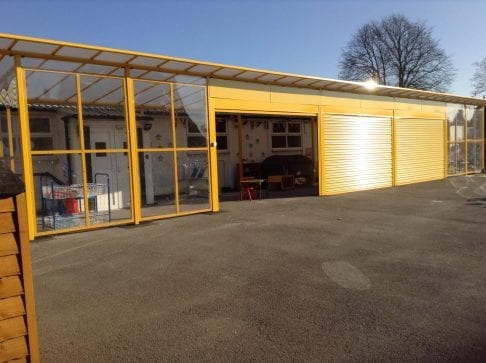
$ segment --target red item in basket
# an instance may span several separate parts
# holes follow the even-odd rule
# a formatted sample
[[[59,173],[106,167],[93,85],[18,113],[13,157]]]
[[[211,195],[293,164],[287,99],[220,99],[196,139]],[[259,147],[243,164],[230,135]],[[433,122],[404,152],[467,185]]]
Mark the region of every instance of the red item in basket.
[[[74,198],[67,198],[64,200],[65,208],[65,213],[68,215],[79,213],[79,208],[77,200]]]

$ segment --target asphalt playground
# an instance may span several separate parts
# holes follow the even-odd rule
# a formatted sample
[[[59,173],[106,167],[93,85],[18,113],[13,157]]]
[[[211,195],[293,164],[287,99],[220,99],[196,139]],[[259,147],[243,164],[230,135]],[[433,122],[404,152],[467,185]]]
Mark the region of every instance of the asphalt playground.
[[[438,361],[463,362],[486,361],[486,176],[478,175],[392,188],[324,197],[306,197],[222,202],[220,213],[196,215],[141,224],[38,239],[31,244],[41,358],[44,362],[216,361],[335,361],[346,362],[379,361]]]

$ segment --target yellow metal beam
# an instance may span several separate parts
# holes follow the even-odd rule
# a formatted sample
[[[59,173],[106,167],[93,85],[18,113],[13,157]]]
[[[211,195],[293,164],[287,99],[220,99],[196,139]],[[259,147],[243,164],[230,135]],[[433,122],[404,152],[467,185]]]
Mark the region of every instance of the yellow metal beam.
[[[392,186],[396,186],[397,184],[397,177],[396,173],[397,167],[397,155],[396,150],[397,146],[396,127],[395,110],[393,110],[393,115],[391,119],[391,128],[392,136],[391,134],[392,146],[391,144],[392,152]]]
[[[16,157],[15,153],[14,142],[13,127],[11,111],[11,108],[8,106],[6,109],[7,126],[8,136],[8,145],[10,161],[10,166],[11,170],[15,173],[15,157]]]
[[[444,132],[444,178],[447,178],[449,170],[449,159],[448,161],[449,156],[448,147],[449,149],[448,130],[448,116],[446,111],[444,114],[444,128],[443,126]]]
[[[317,125],[317,139],[318,161],[318,167],[319,189],[319,195],[321,196],[325,195],[325,188],[326,182],[324,168],[325,159],[324,138],[323,139],[324,133],[324,123],[323,106],[318,106]]]
[[[176,209],[176,213],[179,214],[180,212],[179,191],[178,178],[178,166],[177,162],[178,158],[177,151],[176,122],[175,118],[174,95],[174,86],[170,83],[170,89],[171,111],[172,137],[172,144],[174,149],[173,154],[173,159],[174,181],[174,189]]]
[[[85,148],[84,139],[83,114],[83,110],[81,94],[81,87],[80,76],[79,73],[76,77],[76,85],[78,121],[79,136],[80,140],[81,156],[82,180],[83,186],[83,195],[84,211],[85,225],[90,227],[91,223],[89,216],[89,197],[87,172],[86,161],[86,155],[84,152]],[[87,157],[91,157],[90,155]]]
[[[238,138],[238,145],[239,165],[239,175],[240,179],[244,176],[243,173],[243,144],[242,137],[243,139],[242,132],[242,119],[241,114],[237,114]]]
[[[29,239],[33,241],[36,229],[36,216],[35,197],[33,173],[32,159],[30,155],[31,146],[30,139],[30,134],[28,113],[26,83],[24,70],[21,67],[21,61],[19,56],[15,56],[15,66],[17,81],[17,92],[19,115],[19,121],[22,152],[22,159],[24,180],[26,191],[28,223],[29,226],[28,231]]]
[[[218,160],[216,139],[216,121],[215,112],[212,106],[211,100],[207,93],[206,93],[208,116],[209,155],[208,154],[209,159],[210,173],[209,172],[210,194],[210,202],[211,208],[213,212],[219,212],[219,198],[218,167]]]
[[[135,224],[139,224],[141,219],[141,188],[140,181],[139,158],[138,152],[137,131],[136,119],[135,102],[133,81],[130,77],[129,70],[126,68],[126,87],[125,96],[128,124],[125,128],[128,136],[129,144],[128,142],[129,154],[129,167],[131,191],[131,198],[132,214]],[[127,119],[125,123],[127,125]]]

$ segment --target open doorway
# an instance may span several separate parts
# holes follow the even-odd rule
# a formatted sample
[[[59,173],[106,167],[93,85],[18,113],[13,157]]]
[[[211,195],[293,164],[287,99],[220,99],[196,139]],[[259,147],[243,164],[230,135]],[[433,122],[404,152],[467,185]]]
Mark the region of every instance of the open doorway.
[[[289,197],[318,195],[317,123],[317,117],[307,116],[220,113],[216,113],[216,122],[218,157],[218,167],[219,183],[222,201],[242,199],[250,196],[241,194],[242,180],[247,179],[261,180],[261,184],[255,183],[256,192],[253,196],[259,199],[261,187],[261,197],[266,198],[285,198]]]

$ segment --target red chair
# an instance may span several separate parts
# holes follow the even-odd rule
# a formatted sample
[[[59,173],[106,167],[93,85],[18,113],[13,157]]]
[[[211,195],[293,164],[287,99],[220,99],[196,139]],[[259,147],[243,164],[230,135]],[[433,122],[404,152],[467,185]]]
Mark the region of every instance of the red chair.
[[[252,201],[255,196],[256,191],[254,185],[246,183],[243,182],[246,180],[252,179],[250,178],[242,178],[240,181],[240,200],[243,200],[245,196],[250,200],[248,201]]]

